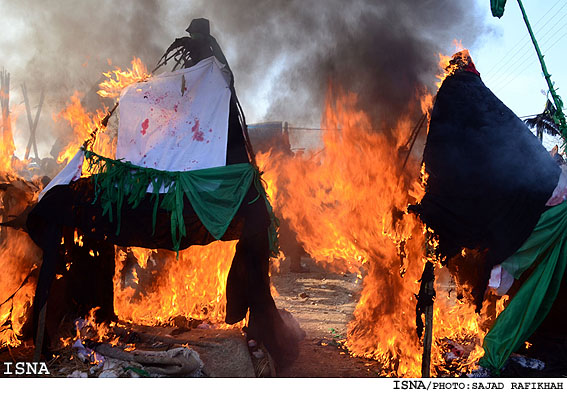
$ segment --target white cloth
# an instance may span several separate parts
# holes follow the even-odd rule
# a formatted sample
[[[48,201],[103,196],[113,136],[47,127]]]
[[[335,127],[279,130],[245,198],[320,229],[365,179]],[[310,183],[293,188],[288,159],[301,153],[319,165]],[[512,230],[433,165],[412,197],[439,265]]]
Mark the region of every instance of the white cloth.
[[[488,287],[495,289],[496,293],[501,296],[507,293],[513,284],[515,279],[508,271],[503,268],[501,264],[497,264],[491,271]]]
[[[45,193],[55,186],[60,185],[67,184],[80,178],[82,174],[82,169],[84,158],[84,151],[80,149],[75,155],[68,163],[51,181],[40,193],[38,197],[38,202],[45,194]]]
[[[226,158],[229,106],[231,92],[221,69],[223,65],[211,56],[190,68],[161,74],[139,83],[131,85],[123,90],[120,100],[120,117],[116,155],[116,159],[123,159],[139,166],[170,171],[185,171],[215,167],[226,165]]]
[[[557,185],[548,201],[547,200],[546,206],[555,206],[561,203],[567,199],[567,166],[561,164],[561,173]]]

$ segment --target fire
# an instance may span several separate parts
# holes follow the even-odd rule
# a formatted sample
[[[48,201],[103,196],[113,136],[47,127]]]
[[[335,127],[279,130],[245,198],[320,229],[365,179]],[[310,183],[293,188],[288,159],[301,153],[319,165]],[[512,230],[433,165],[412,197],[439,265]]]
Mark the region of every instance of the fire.
[[[57,161],[61,163],[68,161],[75,155],[77,151],[93,132],[100,127],[100,123],[107,112],[102,110],[97,110],[95,115],[88,112],[83,106],[81,102],[81,93],[75,92],[71,98],[67,106],[57,114],[53,116],[54,121],[58,121],[62,119],[67,121],[73,130],[72,138],[64,149],[58,156]],[[97,153],[104,154],[111,154],[104,147],[112,146],[107,139],[105,134],[100,133],[97,138],[97,146],[103,149],[97,149]],[[105,140],[106,144],[101,141]]]
[[[12,111],[10,111],[5,107],[0,108],[0,128],[1,132],[0,143],[0,171],[11,172],[12,168],[12,159],[16,148],[13,139],[13,127],[16,122],[17,114]],[[0,89],[0,101],[7,100],[9,96],[8,93]]]
[[[194,246],[180,252],[178,260],[174,252],[134,247],[128,248],[117,248],[114,282],[114,309],[120,321],[144,325],[175,325],[206,322],[220,328],[229,328],[224,322],[226,299],[225,290],[228,273],[236,248],[237,241],[224,242],[218,241],[206,246]],[[97,323],[94,318],[97,307],[90,311],[89,316],[75,321],[76,331],[74,338],[60,338],[61,346],[68,346],[85,339],[117,345],[120,340],[113,327],[124,327],[122,323]],[[243,323],[230,327],[242,327]],[[135,349],[131,344],[127,351]]]
[[[327,130],[323,136],[324,152],[316,156],[299,157],[283,161],[273,157],[261,156],[258,161],[263,164],[266,180],[277,179],[277,184],[291,186],[278,189],[275,198],[277,212],[289,222],[308,253],[328,269],[341,272],[368,271],[364,279],[364,289],[355,314],[355,321],[350,325],[347,345],[353,354],[380,359],[386,368],[401,376],[420,376],[412,367],[420,364],[419,342],[415,334],[415,294],[420,289],[417,284],[423,265],[420,258],[423,254],[424,240],[420,224],[415,219],[403,214],[411,197],[407,191],[417,198],[422,192],[419,183],[404,179],[397,150],[409,139],[412,127],[409,119],[400,119],[396,136],[367,132],[373,128],[366,114],[356,109],[357,96],[330,87],[321,127]],[[413,157],[409,166],[419,169]]]
[[[260,154],[257,158],[268,185],[279,185],[270,191],[280,216],[289,220],[311,257],[337,271],[356,272],[365,264],[375,258],[373,244],[385,232],[395,219],[391,213],[372,216],[376,208],[369,207],[369,199],[380,201],[390,200],[396,190],[400,191],[395,204],[401,214],[405,209],[402,191],[408,188],[397,178],[389,184],[374,185],[388,173],[396,173],[395,163],[388,161],[386,157],[392,153],[375,147],[391,146],[386,135],[366,132],[372,128],[370,122],[364,113],[354,110],[357,98],[352,94],[340,93],[336,102],[328,99],[322,128],[328,130],[323,136],[325,151],[320,155],[281,160],[277,154]],[[400,136],[394,148],[402,146],[409,137],[411,127],[408,119],[399,122],[404,134]],[[345,149],[352,149],[352,156],[345,157]]]
[[[24,326],[31,314],[31,309],[37,278],[37,269],[41,263],[41,251],[24,231],[2,226],[0,230],[0,278],[0,348],[6,346],[18,346],[24,330]],[[7,222],[17,216],[36,199],[40,188],[34,183],[24,181],[10,173],[1,172],[0,181],[5,187],[0,192],[0,222]]]
[[[412,215],[406,214],[406,207],[422,198],[424,191],[419,178],[421,166],[418,157],[410,156],[406,166],[402,168],[403,156],[400,152],[408,140],[413,126],[409,117],[399,118],[396,132],[391,135],[367,132],[373,128],[368,117],[357,108],[357,96],[330,85],[322,123],[324,149],[322,153],[284,159],[272,153],[258,155],[257,159],[268,185],[278,185],[272,189],[276,213],[287,220],[311,257],[328,269],[339,272],[359,272],[364,278],[361,296],[348,330],[346,344],[352,355],[372,358],[381,362],[385,374],[390,376],[421,377],[422,344],[416,335],[415,296],[419,291],[419,281],[426,259],[426,239],[422,224]],[[457,300],[455,295],[442,297],[439,282],[434,312],[432,363],[438,375],[450,375],[469,371],[482,355],[480,341],[485,332],[486,306],[483,317],[479,317],[467,300]],[[447,360],[447,349],[450,343],[467,345],[455,352],[460,356],[455,360]],[[418,98],[405,113],[416,113],[412,109],[425,101]]]
[[[102,74],[108,79],[99,84],[100,89],[97,93],[102,97],[115,98],[119,97],[123,88],[130,85],[144,80],[150,77],[147,68],[139,58],[134,57],[131,63],[132,67],[123,72],[119,67],[114,70]],[[111,63],[109,60],[109,66]]]
[[[128,248],[135,258],[128,258],[128,254],[123,251],[117,252],[115,282],[115,313],[123,320],[146,325],[172,324],[173,320],[180,316],[190,321],[203,321],[224,327],[226,296],[225,291],[228,274],[235,251],[237,241],[222,242],[218,241],[206,246],[193,246],[180,252],[178,260],[174,252],[151,250],[139,248]]]
[[[439,69],[443,71],[435,77],[439,80],[436,85],[438,89],[446,77],[454,73],[458,66],[457,64],[451,64],[452,56],[450,56],[439,53],[439,64],[438,62]],[[461,42],[454,39],[453,43],[455,47],[455,52],[460,52],[464,56],[470,56],[468,50],[464,48]]]
[[[3,228],[1,231],[3,240],[0,246],[0,268],[3,273],[0,277],[0,302],[4,303],[0,307],[0,348],[7,346],[17,347],[21,344],[20,339],[23,333],[24,325],[30,316],[31,309],[36,283],[36,275],[30,275],[40,264],[41,251],[26,234],[18,230]]]
[[[103,123],[103,119],[107,116],[109,109],[105,107],[103,110],[97,110],[95,114],[89,113],[83,106],[81,102],[82,95],[76,91],[65,108],[52,118],[56,121],[62,119],[66,120],[73,129],[73,134],[71,139],[67,145],[58,156],[58,162],[64,162],[70,160],[75,154],[80,146],[97,130],[97,137],[91,149],[97,153],[109,157],[114,157],[115,153],[115,136],[110,133],[103,132],[106,127]],[[99,84],[98,95],[105,98],[117,98],[122,89],[134,83],[147,79],[150,75],[147,71],[146,67],[139,58],[132,59],[132,67],[123,72],[120,68],[102,74],[108,79]],[[83,174],[88,177],[89,173],[86,165],[83,168]]]

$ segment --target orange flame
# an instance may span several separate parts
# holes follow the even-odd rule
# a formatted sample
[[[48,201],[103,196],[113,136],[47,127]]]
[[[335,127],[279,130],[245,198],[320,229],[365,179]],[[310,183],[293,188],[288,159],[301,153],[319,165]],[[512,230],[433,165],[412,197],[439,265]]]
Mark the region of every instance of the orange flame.
[[[58,121],[62,119],[66,120],[73,129],[73,134],[71,140],[58,156],[57,162],[62,163],[71,159],[83,143],[91,134],[94,130],[100,127],[100,123],[106,114],[105,111],[98,110],[94,115],[88,112],[83,106],[81,102],[81,93],[76,91],[70,99],[70,103],[61,111],[57,114],[53,116],[54,121]],[[109,144],[98,143],[97,146],[109,146]],[[98,136],[103,139],[104,134],[100,133]]]
[[[322,122],[324,149],[320,154],[290,158],[272,153],[258,155],[257,160],[268,184],[279,186],[272,189],[277,214],[287,220],[308,253],[320,264],[331,270],[359,272],[364,276],[362,294],[349,327],[346,344],[352,355],[380,360],[386,375],[413,377],[421,376],[422,345],[416,334],[415,321],[416,295],[419,291],[419,281],[426,258],[426,241],[422,224],[412,215],[405,214],[407,205],[419,201],[424,193],[418,175],[423,168],[419,164],[419,158],[411,155],[406,168],[401,168],[403,148],[410,135],[412,127],[409,117],[399,119],[396,133],[392,136],[370,132],[373,128],[368,117],[357,108],[357,97],[330,86],[327,96],[327,101]],[[432,359],[438,374],[449,374],[450,370],[444,370],[447,340],[457,343],[467,342],[466,352],[462,352],[456,368],[461,372],[469,371],[482,354],[479,344],[484,331],[483,319],[474,313],[474,307],[466,302],[456,302],[454,295],[452,299],[438,297],[434,311],[434,346]]]
[[[11,112],[9,108],[3,107],[0,110],[0,130],[1,134],[0,141],[0,171],[10,172],[12,169],[12,158],[16,148],[13,139],[13,126],[15,123],[16,119],[13,112]],[[0,91],[0,100],[3,100],[9,96],[9,92]]]
[[[447,76],[451,75],[455,72],[458,67],[458,64],[451,64],[451,60],[453,59],[453,56],[446,55],[439,53],[439,61],[438,65],[441,73],[436,76],[438,80],[436,85],[438,89]],[[464,48],[461,42],[454,39],[453,43],[455,47],[455,53],[462,52],[463,55],[470,56],[468,50]]]
[[[151,325],[162,324],[170,324],[174,318],[181,316],[191,320],[206,321],[224,328],[226,297],[225,290],[228,273],[236,248],[237,241],[222,242],[218,241],[206,246],[193,246],[180,252],[178,261],[174,252],[150,250],[139,248],[128,248],[136,258],[129,260],[123,250],[117,254],[115,279],[115,312],[122,320]],[[130,271],[125,277],[120,273]]]
[[[81,100],[81,94],[76,91],[65,108],[52,118],[56,121],[62,119],[66,120],[73,129],[73,136],[67,145],[58,156],[58,162],[64,162],[71,159],[75,154],[79,148],[90,136],[95,130],[98,130],[97,137],[95,142],[91,149],[97,153],[107,157],[114,157],[115,153],[115,136],[102,131],[106,128],[100,123],[108,112],[108,107],[101,110],[97,110],[95,115],[90,113],[83,107]],[[103,74],[108,79],[99,84],[100,89],[97,93],[102,97],[109,98],[114,98],[118,97],[122,89],[130,85],[141,81],[149,77],[146,67],[139,58],[132,59],[132,68],[124,71],[118,68],[112,71]],[[86,165],[83,168],[83,176],[89,175]]]
[[[0,269],[3,273],[0,277],[0,300],[3,304],[0,308],[0,348],[7,346],[15,347],[21,344],[20,338],[24,324],[30,316],[32,303],[35,291],[36,277],[32,276],[26,279],[30,272],[39,266],[40,262],[41,251],[24,232],[4,227],[1,231],[4,240],[0,246]]]
[[[96,92],[102,97],[113,98],[119,97],[123,88],[130,85],[144,80],[150,77],[147,68],[139,58],[134,57],[132,61],[132,67],[123,72],[120,68],[102,74],[108,79],[99,84],[100,90]]]

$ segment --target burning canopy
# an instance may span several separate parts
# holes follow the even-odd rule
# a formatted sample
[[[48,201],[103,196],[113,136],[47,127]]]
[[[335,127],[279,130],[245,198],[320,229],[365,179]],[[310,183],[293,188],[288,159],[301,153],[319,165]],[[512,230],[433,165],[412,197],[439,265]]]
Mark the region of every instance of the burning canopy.
[[[419,204],[410,207],[439,237],[439,250],[445,257],[452,257],[465,248],[486,251],[486,261],[478,269],[480,276],[474,292],[479,310],[492,268],[498,264],[517,279],[532,265],[536,267],[484,340],[485,356],[480,363],[497,373],[512,351],[516,350],[535,330],[549,311],[560,285],[565,267],[562,236],[556,234],[565,234],[565,202],[547,211],[546,205],[553,205],[561,201],[550,197],[565,190],[556,187],[560,178],[561,169],[525,124],[484,85],[467,52],[461,52],[453,56],[451,73],[439,89],[432,113],[424,155],[425,168],[428,175],[425,195]]]
[[[457,67],[453,74],[446,78],[438,92],[432,113],[424,155],[424,160],[428,177],[425,195],[420,204],[413,208],[425,223],[432,228],[439,237],[439,248],[443,255],[450,257],[460,252],[463,247],[482,250],[488,249],[490,268],[512,254],[527,238],[544,209],[545,205],[557,183],[560,170],[540,142],[520,119],[497,98],[483,83],[470,59]],[[530,164],[526,166],[526,157]]]
[[[52,185],[28,217],[29,236],[45,251],[34,303],[34,317],[40,338],[43,330],[42,321],[50,287],[67,245],[61,243],[61,237],[68,228],[77,229],[84,234],[83,242],[95,241],[102,254],[113,250],[113,245],[166,249],[179,251],[193,245],[205,245],[217,240],[238,240],[226,284],[226,323],[234,324],[248,317],[248,336],[262,342],[281,366],[297,358],[297,339],[279,315],[270,293],[268,262],[270,254],[277,254],[276,222],[253,160],[253,154],[246,146],[246,128],[233,85],[232,74],[222,72],[229,67],[215,56],[215,48],[211,51],[192,52],[189,67],[147,79],[126,89],[121,96],[121,114],[116,159],[93,152],[84,145],[78,156],[84,154],[91,176]],[[195,39],[198,45],[208,45],[207,32],[199,32]],[[112,316],[112,304],[106,303],[101,310]],[[82,166],[72,160],[70,172],[80,170]],[[98,250],[90,256],[100,257]]]

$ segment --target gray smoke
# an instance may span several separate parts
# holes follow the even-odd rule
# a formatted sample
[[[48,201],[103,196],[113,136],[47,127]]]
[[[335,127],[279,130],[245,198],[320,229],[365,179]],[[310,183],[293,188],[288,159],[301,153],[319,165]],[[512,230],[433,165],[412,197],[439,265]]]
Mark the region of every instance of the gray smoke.
[[[37,132],[38,143],[42,157],[48,156],[52,145],[58,137],[69,139],[70,128],[64,121],[54,122],[52,116],[62,110],[75,91],[82,92],[85,106],[92,111],[102,106],[95,93],[103,73],[117,66],[123,68],[128,66],[135,55],[148,64],[154,64],[167,41],[160,41],[160,37],[171,35],[165,32],[164,13],[158,0],[144,0],[125,2],[106,0],[88,1],[54,0],[39,1],[29,0],[10,1],[0,0],[1,18],[4,30],[10,33],[0,36],[0,66],[11,72],[11,101],[12,111],[17,118],[15,137],[17,149],[21,153],[27,143],[29,132],[25,109],[19,104],[23,102],[20,85],[26,83],[34,117],[41,90],[45,90],[45,100]]]
[[[210,16],[214,30],[219,31],[221,45],[236,47],[231,53],[232,68],[241,72],[236,74],[239,92],[261,85],[264,78],[272,71],[274,75],[266,95],[270,103],[267,113],[272,119],[282,119],[297,123],[305,122],[317,125],[329,81],[358,94],[361,107],[372,116],[376,127],[390,124],[414,96],[417,88],[424,84],[431,85],[437,72],[438,53],[451,54],[454,50],[453,39],[460,39],[465,46],[471,46],[484,29],[474,0],[358,0],[345,2],[341,0],[270,0],[266,1],[244,0],[231,2],[216,0],[208,0],[195,7],[196,13]]]
[[[13,39],[2,42],[2,62],[4,67],[8,69],[21,80],[37,89],[46,88],[50,97],[62,95],[66,96],[75,89],[82,89],[95,85],[102,72],[113,68],[107,63],[110,58],[113,64],[127,66],[134,55],[140,57],[145,61],[155,62],[155,58],[161,49],[155,38],[164,35],[162,16],[158,0],[142,0],[134,2],[119,2],[107,0],[90,1],[52,0],[43,1],[21,0],[17,2],[5,1],[2,5],[2,10],[17,31]]]
[[[460,39],[465,47],[471,47],[484,29],[474,0],[358,0],[345,2],[340,0],[205,0],[186,2],[180,0],[94,1],[50,0],[43,1],[25,0],[16,1],[0,0],[6,34],[0,37],[0,65],[12,73],[12,87],[19,90],[19,84],[25,81],[34,103],[43,87],[52,112],[56,112],[75,91],[94,91],[102,73],[116,66],[127,67],[133,56],[139,57],[151,69],[174,38],[182,36],[192,18],[205,17],[211,20],[211,31],[222,47],[234,73],[237,91],[249,121],[284,120],[300,125],[317,126],[329,81],[359,95],[361,108],[368,112],[380,127],[388,124],[405,108],[419,86],[432,85],[437,68],[437,53],[453,52],[452,39]],[[51,114],[46,114],[40,121],[40,127],[50,130]],[[53,141],[55,137],[40,133],[45,140]],[[56,126],[52,133],[62,133]]]

